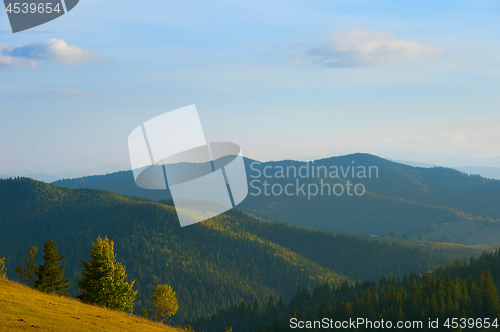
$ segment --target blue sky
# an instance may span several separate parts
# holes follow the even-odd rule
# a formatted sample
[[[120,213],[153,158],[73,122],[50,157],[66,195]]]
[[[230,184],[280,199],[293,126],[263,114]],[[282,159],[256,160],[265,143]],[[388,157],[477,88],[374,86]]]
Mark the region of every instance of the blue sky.
[[[366,152],[393,158],[439,163],[439,157],[449,155],[482,160],[500,157],[500,4],[496,1],[255,1],[248,2],[220,1],[201,2],[153,0],[147,2],[82,0],[75,9],[58,19],[25,32],[12,35],[5,11],[0,16],[0,175],[23,170],[53,174],[108,164],[128,163],[127,136],[138,125],[162,113],[196,103],[208,141],[232,141],[240,145],[245,156],[265,160]]]

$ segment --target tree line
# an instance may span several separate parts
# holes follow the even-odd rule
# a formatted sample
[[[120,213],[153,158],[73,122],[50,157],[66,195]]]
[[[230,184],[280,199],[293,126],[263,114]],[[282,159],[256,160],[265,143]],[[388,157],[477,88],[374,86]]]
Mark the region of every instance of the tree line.
[[[382,277],[377,284],[371,281],[359,282],[353,285],[346,282],[339,286],[325,285],[317,285],[313,288],[300,288],[289,303],[280,298],[276,301],[271,296],[265,306],[260,307],[256,301],[252,304],[243,302],[220,311],[217,315],[207,316],[188,322],[195,328],[206,332],[219,331],[229,327],[241,332],[273,332],[292,331],[290,319],[301,321],[320,321],[325,318],[341,321],[352,319],[363,318],[373,321],[383,319],[387,321],[424,321],[422,331],[430,330],[427,325],[428,320],[438,319],[444,324],[448,318],[464,319],[468,323],[470,319],[488,318],[500,326],[500,304],[498,292],[494,280],[498,280],[500,252],[485,253],[477,259],[472,259],[469,264],[458,261],[454,264],[450,264],[434,272],[423,275],[412,273],[399,280],[391,277]],[[329,331],[334,329],[318,329],[312,328],[307,331]],[[360,327],[357,331],[372,331],[368,328]],[[473,328],[467,323],[468,330],[473,331],[482,330]]]
[[[113,310],[130,313],[134,311],[135,300],[138,290],[134,290],[135,280],[128,282],[125,266],[117,262],[114,250],[114,241],[98,236],[92,246],[88,261],[80,260],[80,265],[83,269],[80,273],[82,277],[77,281],[79,294],[74,297],[86,304],[96,305]],[[64,278],[65,268],[60,266],[66,256],[58,253],[58,245],[52,238],[43,244],[43,263],[38,265],[36,258],[38,249],[34,245],[25,258],[25,267],[18,266],[14,267],[19,277],[28,287],[47,293],[69,296],[67,290],[72,286],[69,279]],[[169,285],[159,283],[152,295],[153,299],[151,303],[155,309],[149,309],[152,314],[151,318],[157,321],[167,320],[177,312],[178,305],[175,293]],[[1,258],[0,263],[0,278],[6,278],[6,269],[4,268],[5,258]],[[148,318],[148,311],[144,306],[142,316]]]

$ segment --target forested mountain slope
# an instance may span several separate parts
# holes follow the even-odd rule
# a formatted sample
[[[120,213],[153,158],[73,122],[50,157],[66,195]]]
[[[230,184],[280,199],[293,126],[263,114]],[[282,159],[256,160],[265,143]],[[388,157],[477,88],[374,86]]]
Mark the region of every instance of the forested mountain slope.
[[[433,273],[434,275],[441,276],[446,276],[464,278],[471,276],[474,278],[479,278],[481,271],[489,271],[497,286],[500,290],[500,248],[499,250],[484,252],[479,258],[471,258],[469,262],[464,259],[455,261],[453,264],[448,264],[438,268]]]
[[[132,171],[118,171],[120,172],[111,173],[104,175],[87,176],[79,178],[58,180],[52,183],[54,184],[76,189],[83,188],[100,189],[105,190],[126,196],[133,196],[151,199],[157,201],[163,199],[167,199],[171,198],[170,193],[164,190],[150,190],[141,188],[136,185],[134,180]]]
[[[14,266],[24,264],[24,258],[33,245],[41,248],[42,243],[52,237],[59,245],[59,252],[65,255],[66,276],[72,279],[72,294],[76,293],[76,281],[79,277],[79,259],[85,260],[97,235],[106,236],[115,241],[115,251],[119,261],[125,265],[130,279],[136,279],[138,290],[136,313],[148,302],[155,286],[160,283],[170,283],[178,295],[180,306],[176,319],[191,318],[210,313],[243,300],[263,303],[270,295],[289,300],[298,288],[326,282],[335,285],[348,278],[377,279],[382,275],[399,276],[412,270],[424,272],[448,261],[446,257],[422,250],[389,245],[357,237],[318,232],[280,224],[258,221],[236,210],[192,226],[181,228],[173,208],[163,204],[120,196],[106,191],[87,189],[78,190],[42,183],[28,179],[0,180],[0,257],[5,256],[9,278],[15,279]]]
[[[290,160],[260,163],[250,159],[245,159],[249,185],[249,196],[237,207],[263,218],[317,229],[366,235],[371,234],[382,235],[394,230],[400,236],[406,233],[411,237],[431,232],[444,223],[466,222],[477,222],[493,225],[500,216],[500,181],[481,178],[445,168],[420,168],[397,163],[369,154],[354,154],[345,156],[327,158],[308,163]],[[59,181],[55,184],[76,188],[95,188],[108,190],[125,195],[144,197],[157,200],[168,196],[167,191],[143,190],[135,185],[131,171]],[[343,194],[339,196],[322,194],[307,197],[307,184],[321,186],[321,180],[332,188],[335,184],[346,186],[348,180],[353,185],[362,184],[367,192],[361,196]],[[293,195],[274,195],[270,190],[276,184],[276,191],[291,183]],[[304,183],[305,194],[296,190]],[[301,177],[308,166],[309,171],[307,178]],[[264,191],[264,180],[268,184],[267,195]],[[284,170],[284,176],[280,175],[280,170]],[[364,167],[366,173],[361,172]]]
[[[465,331],[498,331],[500,327],[500,302],[498,294],[499,274],[499,251],[485,253],[469,264],[458,261],[434,272],[423,275],[412,273],[399,280],[382,277],[378,283],[369,282],[357,283],[353,286],[346,283],[338,287],[326,284],[316,286],[312,289],[299,289],[290,302],[270,298],[264,307],[249,303],[242,303],[221,311],[216,315],[203,317],[190,322],[195,328],[209,332],[223,330],[227,327],[243,332],[280,332],[297,330],[297,325],[300,320],[305,331],[336,331],[342,328],[329,325],[332,320],[334,323],[360,319],[371,321],[373,325],[365,324],[357,325],[357,331],[401,330],[418,331],[458,331],[458,324]],[[410,325],[405,328],[396,326],[399,321]],[[435,321],[439,322],[431,328],[428,324],[429,320]],[[314,328],[314,321],[320,322],[320,327]],[[383,319],[386,325],[379,325]],[[324,318],[328,324],[323,326]],[[377,329],[375,321],[379,324]],[[307,320],[311,325],[307,326]]]

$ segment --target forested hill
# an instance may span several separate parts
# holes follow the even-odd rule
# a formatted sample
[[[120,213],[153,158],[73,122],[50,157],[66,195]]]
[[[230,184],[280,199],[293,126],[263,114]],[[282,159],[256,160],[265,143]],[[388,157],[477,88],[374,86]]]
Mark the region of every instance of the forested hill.
[[[433,206],[444,206],[476,216],[489,217],[495,220],[500,218],[500,207],[497,203],[500,199],[500,180],[486,179],[476,175],[469,175],[450,168],[438,167],[429,168],[415,167],[395,162],[369,154],[358,153],[348,155],[321,159],[306,163],[292,160],[260,162],[245,157],[245,163],[249,180],[257,179],[264,180],[264,176],[252,177],[259,174],[254,169],[261,171],[267,167],[267,174],[274,176],[281,166],[286,171],[288,166],[297,169],[307,164],[311,170],[314,165],[316,174],[319,167],[325,166],[329,173],[336,168],[340,179],[352,179],[352,171],[354,167],[356,181],[364,184],[368,192],[384,197],[401,199]],[[148,198],[155,200],[167,198],[164,191],[150,190],[145,190],[136,186],[131,171],[123,171],[115,173],[55,181],[54,184],[75,188],[86,188],[103,189],[124,195]],[[358,178],[359,167],[365,167],[367,171],[366,178]],[[378,173],[372,167],[371,177],[368,171],[371,166],[378,168]],[[273,178],[267,181],[273,184]],[[293,173],[291,171],[288,178],[291,178]],[[322,168],[319,174],[324,174]]]
[[[441,276],[448,276],[453,277],[466,278],[470,276],[476,279],[480,277],[481,271],[489,271],[497,286],[500,290],[500,249],[494,251],[484,252],[479,258],[471,258],[469,262],[465,261],[465,259],[455,261],[455,263],[440,267],[433,272],[434,275]]]
[[[138,187],[135,183],[132,171],[121,171],[119,172],[111,173],[104,175],[87,176],[79,178],[58,180],[52,184],[73,188],[75,189],[84,188],[98,189],[105,190],[126,196],[133,196],[151,199],[157,201],[171,198],[170,193],[165,190],[149,190]]]
[[[354,154],[345,156],[327,158],[308,163],[290,160],[260,163],[250,159],[245,160],[251,194],[237,207],[263,218],[316,229],[365,235],[370,234],[385,235],[394,230],[399,237],[405,234],[415,238],[422,234],[426,240],[437,235],[452,239],[457,230],[444,235],[438,226],[451,223],[476,222],[482,225],[472,228],[468,234],[481,231],[484,225],[489,227],[496,224],[495,220],[500,219],[500,181],[487,179],[477,176],[471,176],[452,169],[438,167],[432,168],[413,167],[394,162],[369,154]],[[167,191],[147,190],[136,187],[131,170],[112,174],[57,181],[55,184],[76,188],[91,188],[104,189],[125,195],[150,198],[156,200],[166,197]],[[347,181],[353,184],[363,184],[367,193],[362,196],[344,194],[340,196],[328,195],[318,195],[307,197],[301,193],[297,194],[297,180],[302,184],[315,184],[319,186],[321,180],[331,186],[338,184],[345,186]],[[292,196],[271,194],[271,187],[275,184],[279,185],[275,193],[288,184],[292,184]],[[489,236],[476,236],[472,242],[482,241],[495,242],[500,240]],[[299,176],[298,169],[309,166],[309,177],[305,179]],[[456,242],[465,243],[472,241],[463,234],[461,239],[455,239]],[[321,175],[325,175],[324,168],[328,169],[328,178],[318,178],[318,169]],[[268,194],[264,194],[264,180],[268,183]],[[338,178],[329,177],[335,170]],[[280,177],[280,170],[284,170],[285,177]],[[494,232],[495,228],[484,232],[486,234]],[[363,168],[367,171],[363,178]],[[298,173],[294,177],[293,168]],[[268,177],[264,177],[264,169]]]
[[[469,175],[450,168],[439,167],[427,168],[410,166],[385,159],[369,154],[353,154],[344,156],[321,159],[314,162],[315,167],[324,165],[329,167],[333,165],[347,169],[348,166],[354,166],[357,173],[359,165],[367,168],[371,166],[377,166],[379,172],[378,177],[373,176],[357,180],[363,183],[369,192],[382,196],[401,199],[433,206],[444,206],[476,216],[489,217],[495,220],[500,218],[500,207],[497,203],[500,199],[500,180],[486,179],[477,175]],[[349,176],[345,178],[353,178]]]
[[[307,163],[295,161],[283,161],[258,163],[248,160],[247,167],[250,195],[237,207],[268,219],[284,221],[288,223],[312,228],[365,235],[369,234],[386,235],[392,230],[401,236],[405,233],[414,238],[423,235],[424,239],[431,239],[425,235],[434,231],[444,224],[470,223],[484,224],[491,228],[500,216],[500,205],[495,202],[500,201],[500,181],[485,179],[478,176],[470,176],[455,170],[437,167],[433,168],[413,167],[397,163],[369,154],[355,154],[345,156],[322,159]],[[340,193],[344,188],[344,194],[338,196],[325,194],[329,190],[326,185],[323,195],[317,194],[310,197],[296,191],[301,184],[305,184],[304,189],[307,193],[310,183],[314,194],[315,186],[322,189],[324,184],[329,184],[332,189],[337,185]],[[274,195],[272,189],[276,185],[277,191],[290,184],[292,195]],[[366,190],[364,195],[359,196],[352,194],[355,184],[363,185]],[[351,185],[351,195],[346,194],[347,180]],[[267,181],[267,194],[265,193],[264,182]],[[293,170],[297,170],[296,177]]]
[[[382,277],[377,284],[369,281],[352,285],[345,283],[339,287],[326,284],[299,290],[289,302],[270,298],[264,306],[248,303],[242,303],[221,311],[216,315],[203,317],[189,322],[194,328],[208,332],[224,330],[227,326],[236,331],[247,332],[276,332],[295,331],[300,320],[304,331],[336,331],[342,328],[329,325],[312,325],[316,321],[322,324],[323,320],[337,322],[361,319],[373,322],[382,320],[387,323],[383,326],[367,325],[361,324],[356,331],[403,330],[420,331],[498,331],[500,327],[500,302],[498,292],[500,277],[500,250],[491,252],[485,253],[477,259],[472,259],[470,263],[459,261],[422,276],[412,273],[399,280]],[[439,325],[429,329],[428,321],[439,319]],[[405,329],[396,327],[398,321],[410,323]],[[453,324],[460,324],[463,329],[458,329],[458,325]]]
[[[41,248],[42,243],[52,237],[59,245],[59,252],[65,256],[66,276],[72,279],[72,294],[76,293],[76,281],[79,277],[79,259],[87,260],[91,245],[98,235],[106,236],[115,241],[115,251],[119,261],[125,265],[130,279],[136,279],[139,293],[136,299],[136,312],[147,305],[156,284],[167,283],[173,287],[179,299],[180,306],[176,319],[194,318],[240,302],[257,300],[261,304],[270,296],[290,300],[298,286],[305,287],[324,282],[335,285],[347,279],[377,279],[382,275],[400,276],[411,271],[424,272],[449,261],[439,253],[384,244],[358,237],[307,230],[280,223],[261,222],[237,210],[189,227],[181,228],[173,208],[164,204],[121,196],[106,191],[89,189],[71,189],[22,178],[0,181],[0,257],[6,257],[7,277],[16,280],[14,266],[24,264],[24,258],[33,245]]]

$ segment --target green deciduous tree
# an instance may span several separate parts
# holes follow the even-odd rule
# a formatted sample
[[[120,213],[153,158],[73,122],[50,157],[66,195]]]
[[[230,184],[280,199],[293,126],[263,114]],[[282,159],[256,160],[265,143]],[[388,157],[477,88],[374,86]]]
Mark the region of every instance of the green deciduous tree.
[[[5,257],[0,259],[0,278],[5,278],[6,276],[6,275],[5,258]]]
[[[135,297],[137,293],[133,288],[135,280],[129,283],[125,281],[127,277],[125,267],[120,263],[116,261],[116,256],[114,253],[114,242],[105,237],[104,239],[99,236],[92,245],[93,249],[89,254],[90,258],[89,262],[80,261],[80,265],[85,269],[79,273],[82,273],[82,279],[78,281],[78,285],[80,294],[76,297],[86,303],[95,304],[118,311],[129,312],[133,311]]]
[[[178,308],[178,304],[175,292],[169,285],[164,284],[162,285],[157,285],[152,295],[154,299],[150,302],[156,309],[153,316],[156,321],[161,320],[165,320],[169,318],[177,312]]]
[[[25,263],[26,269],[19,266],[15,266],[15,270],[18,274],[19,278],[25,282],[30,288],[34,286],[38,270],[38,266],[37,266],[35,257],[37,253],[37,249],[34,245],[31,251],[30,249],[29,255],[25,259]]]
[[[44,256],[43,254],[44,263],[39,266],[36,275],[37,278],[34,286],[40,290],[49,293],[54,293],[52,292],[62,293],[62,291],[69,289],[71,285],[69,279],[64,279],[65,267],[59,268],[59,266],[64,259],[65,255],[60,256],[58,252],[56,241],[49,239],[43,246]]]

